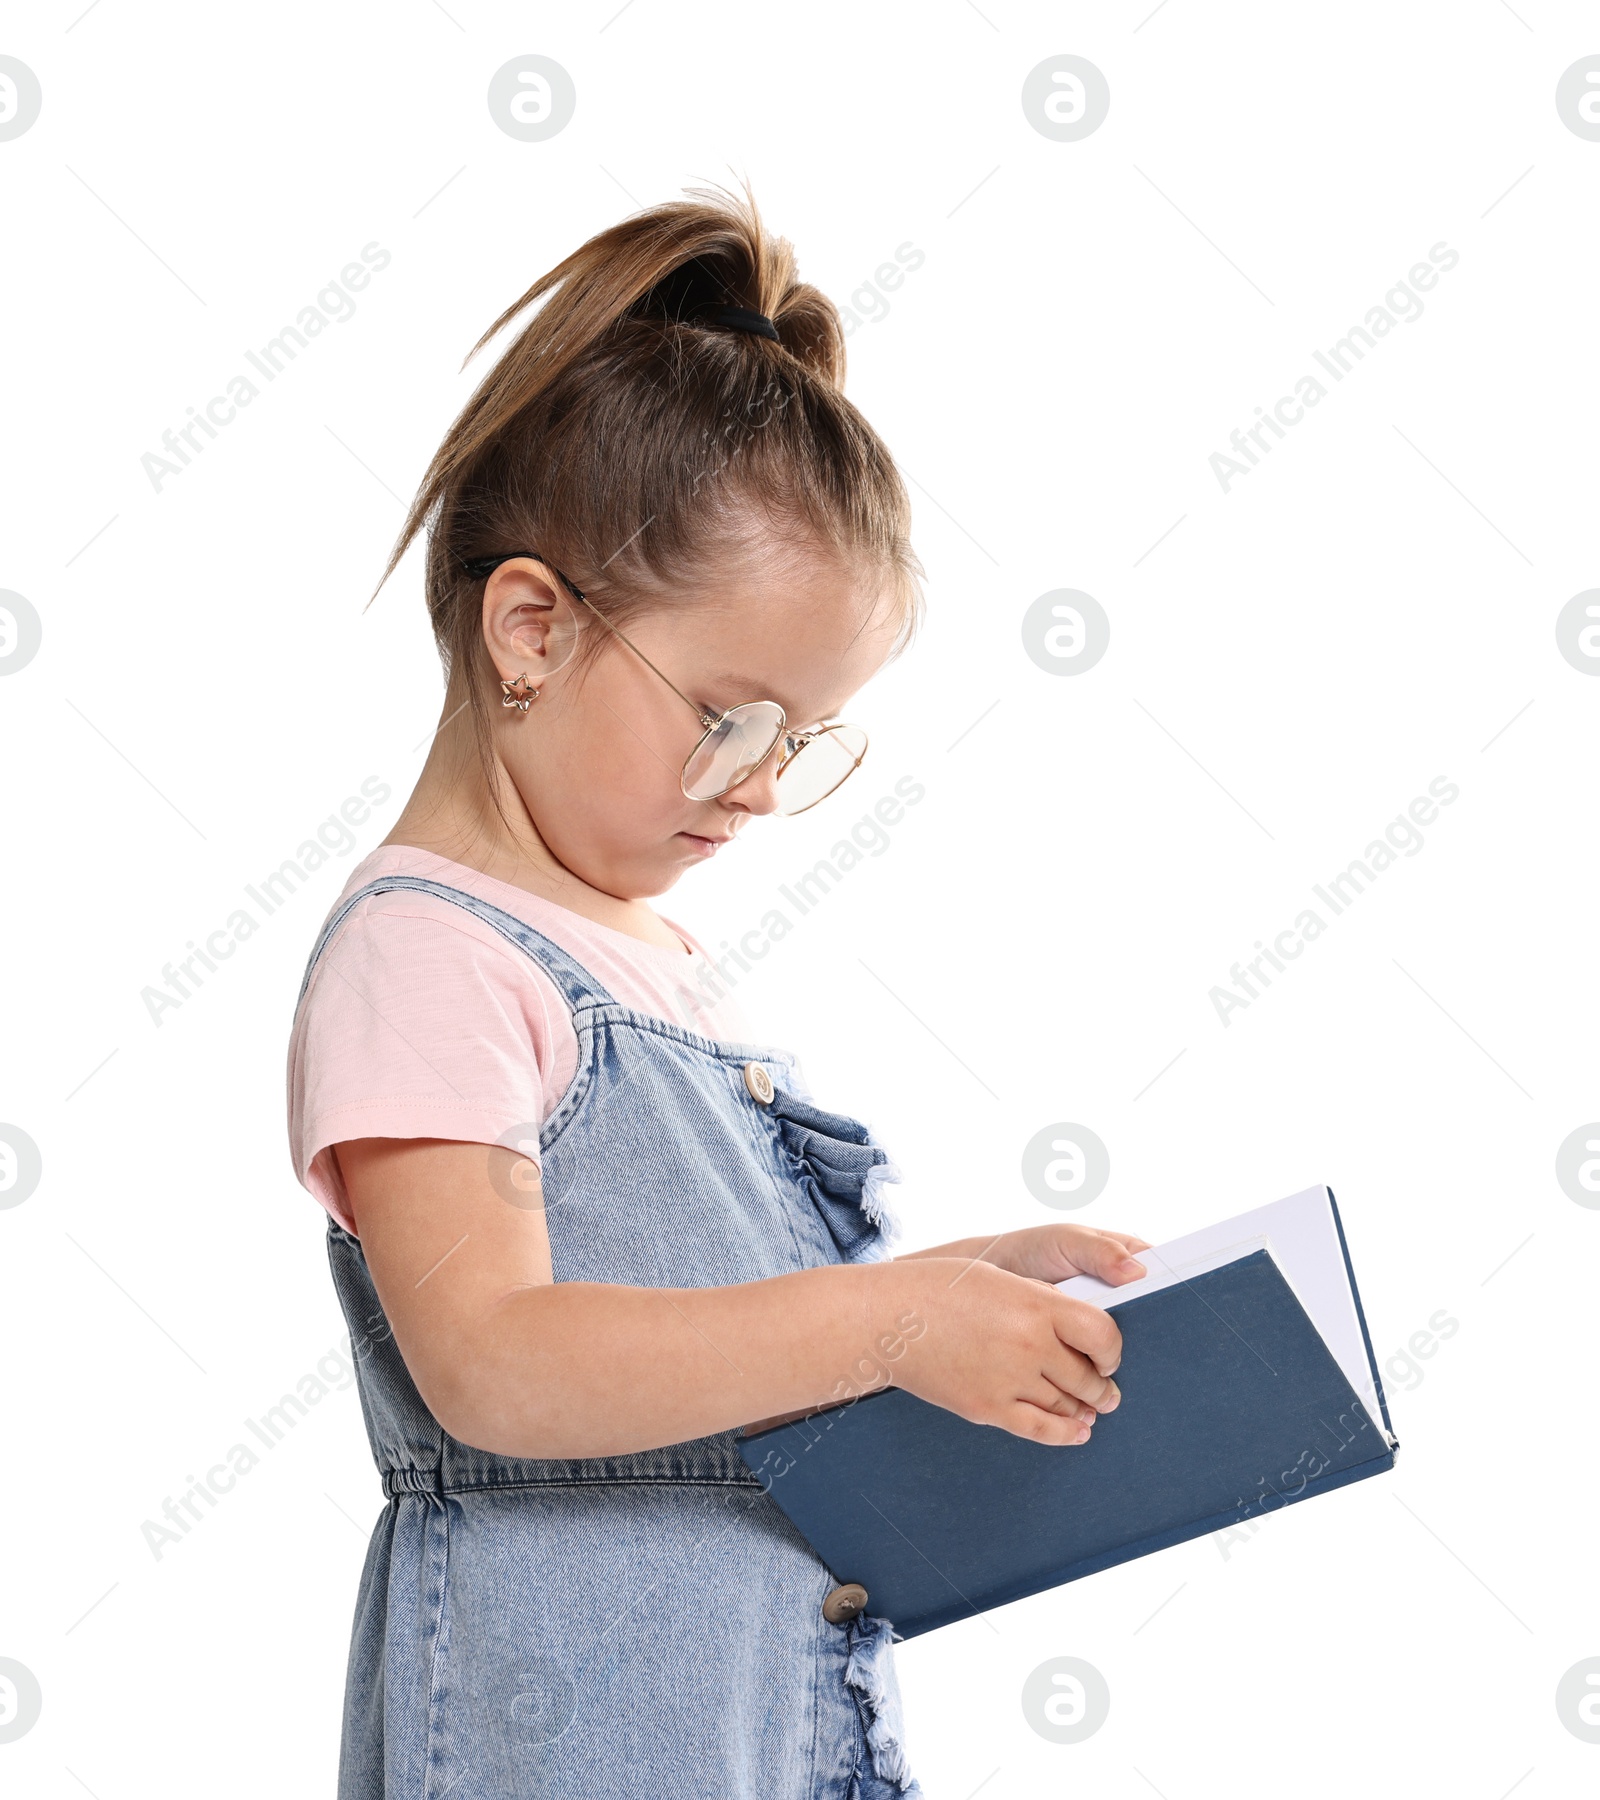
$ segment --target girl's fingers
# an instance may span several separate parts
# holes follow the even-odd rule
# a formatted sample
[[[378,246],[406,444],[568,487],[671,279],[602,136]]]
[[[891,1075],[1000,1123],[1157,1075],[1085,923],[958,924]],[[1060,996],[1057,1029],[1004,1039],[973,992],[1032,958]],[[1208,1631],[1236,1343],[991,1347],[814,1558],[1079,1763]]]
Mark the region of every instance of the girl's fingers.
[[[1075,1359],[1092,1375],[1101,1370],[1108,1377],[1120,1363],[1122,1350],[1121,1332],[1112,1316],[1102,1308],[1058,1294],[1054,1296],[1055,1335],[1062,1354]],[[1075,1384],[1058,1382],[1095,1404],[1097,1391],[1084,1391]]]
[[[1148,1247],[1136,1236],[1095,1228],[1069,1228],[1075,1232],[1066,1247],[1066,1254],[1074,1267],[1113,1285],[1121,1285],[1146,1273],[1146,1268],[1131,1261],[1136,1247]]]
[[[1068,1420],[1073,1420],[1092,1426],[1098,1415],[1093,1407],[1057,1387],[1046,1378],[1042,1378],[1036,1387],[1020,1397],[1024,1402]]]
[[[1100,1278],[1114,1285],[1123,1285],[1148,1273],[1148,1265],[1137,1259],[1137,1251],[1152,1248],[1146,1241],[1132,1234],[1105,1232],[1104,1237],[1104,1262],[1099,1272]]]
[[[1113,1240],[1130,1252],[1154,1248],[1149,1242],[1134,1234],[1106,1230],[1101,1234]]]
[[[1017,1400],[998,1422],[1007,1430],[1041,1444],[1065,1447],[1079,1445],[1089,1441],[1091,1434],[1088,1426],[1081,1421],[1033,1404],[1025,1400]]]
[[[1112,1380],[1100,1375],[1092,1363],[1077,1351],[1061,1344],[1058,1355],[1051,1358],[1040,1371],[1042,1379],[1066,1398],[1085,1406],[1096,1414],[1112,1410],[1120,1398],[1120,1391]]]

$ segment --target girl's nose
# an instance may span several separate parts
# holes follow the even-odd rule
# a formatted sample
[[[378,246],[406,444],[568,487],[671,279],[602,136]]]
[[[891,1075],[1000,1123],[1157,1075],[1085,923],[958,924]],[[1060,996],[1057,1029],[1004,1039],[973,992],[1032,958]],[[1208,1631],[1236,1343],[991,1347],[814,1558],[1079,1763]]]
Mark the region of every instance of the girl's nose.
[[[718,798],[721,804],[743,811],[753,816],[766,816],[776,811],[778,803],[777,781],[782,746],[773,749],[755,770]]]

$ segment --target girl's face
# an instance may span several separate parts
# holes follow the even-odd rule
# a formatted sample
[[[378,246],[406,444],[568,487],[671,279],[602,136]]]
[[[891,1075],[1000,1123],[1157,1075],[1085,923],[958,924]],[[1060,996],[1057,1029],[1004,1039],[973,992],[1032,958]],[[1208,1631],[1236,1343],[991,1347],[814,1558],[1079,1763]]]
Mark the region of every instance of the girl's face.
[[[496,754],[544,844],[559,863],[594,889],[628,900],[657,895],[672,887],[685,870],[714,856],[752,817],[776,810],[777,750],[729,792],[707,802],[685,798],[680,783],[683,765],[705,729],[682,698],[576,600],[544,564],[525,559],[499,566],[485,584],[485,641],[502,680],[522,674],[541,692],[525,713],[507,707],[496,721]],[[830,559],[815,556],[775,572],[722,576],[621,626],[629,640],[692,702],[714,714],[752,699],[777,701],[794,731],[834,719],[887,658],[900,623],[888,588],[863,587],[859,576]],[[598,654],[584,668],[568,660],[575,625],[580,637],[602,639]]]

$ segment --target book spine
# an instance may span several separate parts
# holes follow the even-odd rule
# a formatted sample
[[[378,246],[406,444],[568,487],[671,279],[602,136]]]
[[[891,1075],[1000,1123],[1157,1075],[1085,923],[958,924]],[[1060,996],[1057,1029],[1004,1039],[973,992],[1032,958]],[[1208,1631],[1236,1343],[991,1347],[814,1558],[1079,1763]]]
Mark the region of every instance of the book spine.
[[[1391,1452],[1399,1448],[1399,1441],[1394,1433],[1377,1361],[1373,1349],[1336,1199],[1331,1188],[1326,1189],[1346,1270],[1348,1283],[1355,1307],[1382,1416],[1385,1433],[1388,1439]]]

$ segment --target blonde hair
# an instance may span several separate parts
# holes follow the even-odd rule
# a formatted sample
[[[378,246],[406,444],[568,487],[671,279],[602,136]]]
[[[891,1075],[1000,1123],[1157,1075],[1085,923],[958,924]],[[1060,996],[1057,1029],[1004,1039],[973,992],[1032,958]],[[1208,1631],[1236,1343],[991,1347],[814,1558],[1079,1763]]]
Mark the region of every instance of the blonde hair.
[[[483,577],[466,573],[471,559],[535,549],[576,583],[602,614],[618,623],[765,537],[794,552],[822,548],[888,583],[901,616],[893,656],[909,643],[923,615],[922,565],[909,544],[910,498],[886,445],[843,393],[846,343],[839,311],[824,293],[798,279],[793,247],[765,229],[747,183],[742,197],[717,189],[686,189],[693,197],[643,209],[594,236],[532,284],[482,335],[467,361],[531,303],[545,299],[471,395],[431,460],[380,581],[380,590],[418,533],[427,530],[426,602],[446,676],[464,678],[479,754],[488,770],[495,675],[481,631]],[[778,339],[694,322],[710,308],[729,304],[770,317]]]

